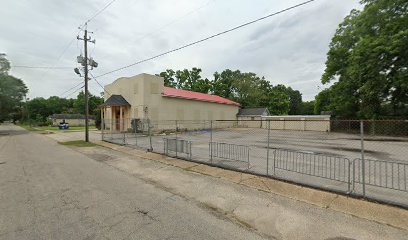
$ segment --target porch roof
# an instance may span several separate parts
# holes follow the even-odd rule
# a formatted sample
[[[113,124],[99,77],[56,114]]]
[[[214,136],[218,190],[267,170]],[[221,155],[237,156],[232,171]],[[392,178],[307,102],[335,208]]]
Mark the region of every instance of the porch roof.
[[[100,105],[100,107],[115,106],[131,106],[122,95],[111,95],[104,103]]]

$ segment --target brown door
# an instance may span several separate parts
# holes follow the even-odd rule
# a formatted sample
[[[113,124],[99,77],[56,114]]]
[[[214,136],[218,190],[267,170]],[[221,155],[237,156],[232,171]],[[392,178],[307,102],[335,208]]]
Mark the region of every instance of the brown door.
[[[116,130],[120,131],[120,124],[121,126],[120,119],[120,110],[116,110],[118,111],[115,111],[115,118]]]

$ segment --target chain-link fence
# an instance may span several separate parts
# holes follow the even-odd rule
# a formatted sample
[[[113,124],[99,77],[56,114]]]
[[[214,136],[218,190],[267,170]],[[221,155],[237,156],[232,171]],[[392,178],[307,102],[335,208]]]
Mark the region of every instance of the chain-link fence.
[[[121,121],[104,120],[102,130],[102,136],[103,140],[118,144],[136,147],[170,156],[235,170],[266,176],[333,191],[360,196],[408,207],[408,121],[315,120],[244,120],[184,121],[161,121],[157,122],[137,119],[126,119]]]

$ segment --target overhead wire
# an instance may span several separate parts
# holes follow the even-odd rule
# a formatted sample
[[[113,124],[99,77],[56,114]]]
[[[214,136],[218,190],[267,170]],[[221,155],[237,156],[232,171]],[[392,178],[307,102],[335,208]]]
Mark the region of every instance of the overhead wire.
[[[65,66],[60,66],[62,67],[54,66],[31,66],[19,65],[10,66],[13,68],[21,68],[38,69],[71,69],[74,67],[70,66],[71,67]]]
[[[63,96],[67,93],[71,91],[76,88],[82,84],[84,83],[82,82],[79,83],[69,89],[65,91],[58,95],[62,97]]]
[[[103,85],[95,78],[91,72],[88,73],[91,75],[92,79],[94,79],[97,84],[102,88],[102,91],[103,89],[105,93],[106,92],[110,97],[112,94],[108,92],[110,91],[107,91]]]
[[[204,4],[188,12],[182,16],[173,20],[166,24],[165,24],[158,28],[150,32],[145,34],[139,38],[138,38],[135,40],[136,42],[141,40],[147,37],[152,36],[169,26],[170,26],[184,18],[194,13],[207,6],[212,2],[216,0],[211,0],[209,1],[208,1]]]
[[[80,28],[81,28],[86,25],[86,24],[90,22],[94,19],[100,14],[104,11],[116,1],[117,0],[112,0],[101,9],[98,11],[88,19],[85,23],[80,26]]]
[[[84,23],[78,27],[80,29],[77,35],[78,35],[84,26],[85,26],[99,15],[115,2],[117,0],[112,0],[101,9],[98,11],[93,15]],[[71,88],[63,92],[63,93],[59,95],[62,96],[67,93],[71,91],[75,88],[79,86],[82,82],[78,84],[77,84]],[[78,39],[76,38],[75,38],[69,43],[72,44],[75,39]],[[78,40],[77,43],[77,48],[79,48],[78,45]],[[79,89],[81,89],[85,86],[83,86]],[[77,90],[73,91],[76,92]]]
[[[82,86],[71,93],[64,97],[67,98],[78,92],[80,90],[84,88],[85,87],[83,84]]]
[[[242,24],[237,26],[223,31],[204,38],[190,43],[174,49],[167,51],[151,57],[144,59],[128,65],[112,70],[97,76],[98,78],[104,76],[108,75],[136,65],[149,61],[154,59],[183,49],[203,42],[211,39],[225,34],[244,27],[277,15],[288,11],[299,7],[315,1],[316,0],[309,0],[303,2],[284,9],[273,13],[253,20]]]

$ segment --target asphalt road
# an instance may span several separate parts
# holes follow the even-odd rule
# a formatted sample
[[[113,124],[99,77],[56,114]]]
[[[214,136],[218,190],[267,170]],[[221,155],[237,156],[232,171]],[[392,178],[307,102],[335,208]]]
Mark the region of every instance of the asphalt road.
[[[136,177],[102,163],[93,160],[42,135],[30,133],[12,125],[0,125],[0,239],[112,239],[262,239],[262,237],[252,230],[231,221],[207,208],[165,190]]]

